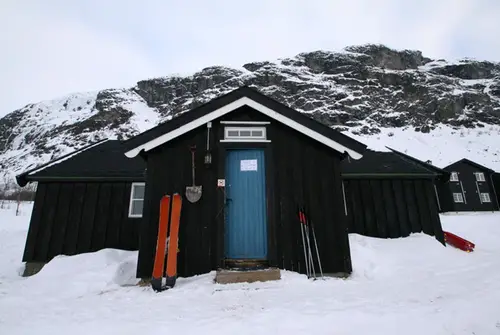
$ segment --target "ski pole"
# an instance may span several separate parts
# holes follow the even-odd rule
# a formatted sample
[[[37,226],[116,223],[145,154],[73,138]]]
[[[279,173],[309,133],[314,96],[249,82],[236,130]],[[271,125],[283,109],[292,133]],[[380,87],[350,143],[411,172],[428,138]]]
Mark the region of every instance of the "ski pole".
[[[310,270],[311,268],[313,275],[314,273],[314,278],[316,278],[313,258],[310,245],[309,230],[309,226],[307,222],[307,219],[304,213],[304,220],[307,231],[306,234],[306,238],[308,246],[308,250],[310,259]]]
[[[317,256],[319,267],[322,279],[324,279],[321,263],[319,252],[316,239],[315,233],[314,226],[311,220],[311,230],[312,228],[314,242]]]
[[[309,271],[308,260],[308,256],[307,256],[305,240],[304,233],[304,229],[303,216],[301,211],[299,208],[299,222],[301,231],[303,246],[304,254],[305,266],[306,274],[309,279],[310,276]]]

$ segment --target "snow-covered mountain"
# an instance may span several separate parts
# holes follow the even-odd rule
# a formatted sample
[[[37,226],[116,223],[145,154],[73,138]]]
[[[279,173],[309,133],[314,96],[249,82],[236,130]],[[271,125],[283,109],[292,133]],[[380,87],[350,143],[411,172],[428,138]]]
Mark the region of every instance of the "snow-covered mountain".
[[[340,52],[317,51],[298,54],[294,57],[246,64],[240,69],[217,66],[206,68],[190,76],[170,76],[139,81],[134,87],[73,94],[58,99],[29,104],[0,119],[0,166],[9,177],[96,140],[106,138],[128,138],[174,116],[243,85],[253,86],[283,103],[362,141],[372,148],[384,150],[387,145],[442,166],[464,156],[500,171],[500,63],[466,59],[455,62],[425,58],[420,51],[390,49],[381,45],[349,46]]]

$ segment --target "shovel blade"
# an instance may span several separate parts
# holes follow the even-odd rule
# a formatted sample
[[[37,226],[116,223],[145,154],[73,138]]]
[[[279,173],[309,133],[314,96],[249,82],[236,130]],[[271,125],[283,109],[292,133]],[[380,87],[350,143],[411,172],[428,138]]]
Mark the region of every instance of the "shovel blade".
[[[186,198],[189,202],[194,203],[198,201],[201,197],[202,193],[202,186],[188,186],[190,187],[186,187],[186,195],[185,193]]]

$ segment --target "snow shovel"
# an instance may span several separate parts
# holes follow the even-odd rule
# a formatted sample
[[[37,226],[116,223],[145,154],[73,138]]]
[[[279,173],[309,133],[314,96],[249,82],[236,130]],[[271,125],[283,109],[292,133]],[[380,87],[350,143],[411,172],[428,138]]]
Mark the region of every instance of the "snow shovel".
[[[187,200],[193,203],[197,202],[201,197],[202,193],[202,186],[196,186],[195,183],[195,152],[196,146],[192,146],[194,147],[191,147],[192,161],[192,186],[187,186],[186,189],[186,196]]]

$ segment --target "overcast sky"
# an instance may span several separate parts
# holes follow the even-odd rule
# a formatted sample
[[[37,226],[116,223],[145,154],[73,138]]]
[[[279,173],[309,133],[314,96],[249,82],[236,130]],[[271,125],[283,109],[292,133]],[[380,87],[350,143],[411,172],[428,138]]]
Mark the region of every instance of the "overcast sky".
[[[177,73],[191,73],[211,65],[223,65],[239,67],[247,62],[293,56],[301,52],[322,49],[336,51],[350,45],[369,43],[381,43],[397,49],[419,49],[428,57],[454,59],[466,57],[500,61],[500,0],[253,0],[249,1],[221,0],[142,0],[138,1],[120,0],[0,0],[0,116],[29,103],[59,97],[69,93],[115,87],[131,87],[137,80]]]

